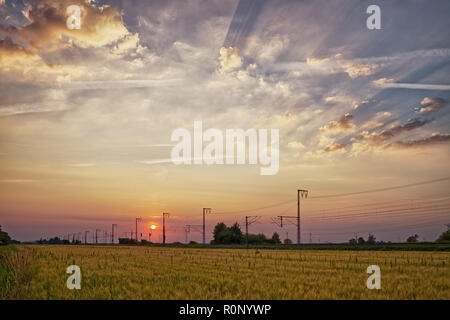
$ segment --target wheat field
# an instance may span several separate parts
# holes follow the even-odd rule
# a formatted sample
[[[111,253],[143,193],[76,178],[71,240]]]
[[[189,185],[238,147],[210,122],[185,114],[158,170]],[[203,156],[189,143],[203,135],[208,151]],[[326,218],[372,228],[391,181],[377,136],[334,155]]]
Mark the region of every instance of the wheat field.
[[[68,246],[36,245],[22,245],[17,248],[16,258],[2,263],[22,264],[21,269],[26,269],[29,276],[24,280],[15,280],[20,290],[12,290],[9,295],[4,293],[4,298],[29,299],[450,299],[450,252],[444,252],[305,250],[223,249],[157,247],[72,245]],[[66,286],[66,268],[73,264],[80,266],[82,277],[80,290],[69,290]],[[381,270],[381,290],[369,290],[366,286],[367,275],[366,270],[369,265],[378,265]],[[21,256],[25,257],[26,262],[20,262]],[[14,284],[9,283],[10,289],[14,289]]]

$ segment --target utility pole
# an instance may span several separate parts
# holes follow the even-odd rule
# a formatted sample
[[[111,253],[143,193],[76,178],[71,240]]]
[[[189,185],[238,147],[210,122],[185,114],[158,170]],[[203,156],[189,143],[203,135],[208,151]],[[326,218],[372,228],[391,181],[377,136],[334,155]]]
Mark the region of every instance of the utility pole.
[[[138,222],[140,222],[143,220],[140,218],[136,218],[136,244],[138,241]]]
[[[112,228],[111,239],[111,244],[114,244],[114,233],[115,227],[117,230],[117,224],[112,224]]]
[[[310,245],[312,242],[312,234],[310,231],[309,236],[310,234],[309,240]]]
[[[85,240],[85,244],[87,244],[87,236],[89,232],[90,231],[85,231],[85,238],[84,236]]]
[[[165,217],[170,215],[168,214],[170,213],[165,213],[165,212],[161,215],[163,215],[163,244],[164,246],[166,242],[165,227]]]
[[[247,216],[245,217],[246,231],[246,244],[248,248],[249,243],[248,242],[248,226],[254,223],[262,217],[259,216]]]
[[[196,231],[202,233],[203,227],[203,225],[185,225],[185,236],[186,244],[188,241],[188,235],[190,234],[191,230],[194,231]]]
[[[190,225],[186,225],[185,228],[185,243],[188,243],[188,235],[190,232]]]
[[[100,230],[101,229],[96,229],[95,234],[95,243],[98,244],[98,233]]]
[[[205,244],[205,216],[206,214],[210,214],[211,212],[211,208],[203,208],[203,244]]]
[[[303,197],[307,198],[308,194],[308,190],[306,190],[298,189],[297,192],[297,243],[300,244],[301,242],[301,237],[300,218],[300,198],[304,198]]]

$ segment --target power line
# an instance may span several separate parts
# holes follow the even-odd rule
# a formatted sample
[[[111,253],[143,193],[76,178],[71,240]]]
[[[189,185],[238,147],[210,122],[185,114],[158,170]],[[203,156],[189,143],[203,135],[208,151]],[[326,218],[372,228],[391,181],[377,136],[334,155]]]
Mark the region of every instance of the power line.
[[[311,199],[320,199],[338,197],[343,197],[348,196],[387,191],[412,187],[417,186],[435,183],[450,180],[450,177],[443,178],[430,180],[414,183],[384,188],[373,189],[357,192],[345,193],[325,195],[314,196],[308,197]],[[260,210],[276,207],[292,203],[292,200],[288,200],[283,202],[275,203],[270,205],[242,210],[215,212],[218,214],[242,213]]]
[[[440,182],[450,180],[450,177],[446,177],[444,178],[431,180],[415,183],[384,188],[374,189],[364,191],[348,193],[335,194],[319,196],[312,197],[310,198],[319,199],[336,197],[340,197],[370,193],[380,192],[393,190],[407,188],[422,185]]]

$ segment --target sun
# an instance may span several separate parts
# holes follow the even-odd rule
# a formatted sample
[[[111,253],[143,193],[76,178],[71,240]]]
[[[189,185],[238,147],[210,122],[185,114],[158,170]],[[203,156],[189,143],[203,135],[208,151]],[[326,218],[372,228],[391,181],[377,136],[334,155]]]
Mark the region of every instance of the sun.
[[[152,224],[150,227],[153,231],[154,230],[156,229],[156,226]]]

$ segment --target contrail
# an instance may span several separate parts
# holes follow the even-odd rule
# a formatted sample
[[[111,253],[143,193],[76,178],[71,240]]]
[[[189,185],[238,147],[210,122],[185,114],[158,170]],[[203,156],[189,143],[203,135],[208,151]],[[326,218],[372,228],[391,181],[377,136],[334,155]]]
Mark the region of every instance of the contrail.
[[[386,83],[382,84],[376,85],[383,88],[403,88],[407,89],[424,90],[450,90],[450,85],[430,84],[410,83]]]
[[[150,79],[146,80],[123,80],[101,81],[74,81],[67,85],[67,87],[75,89],[83,90],[98,89],[109,89],[132,88],[158,87],[163,87],[167,86],[176,85],[180,82],[181,79],[165,79],[161,80],[155,79]]]

